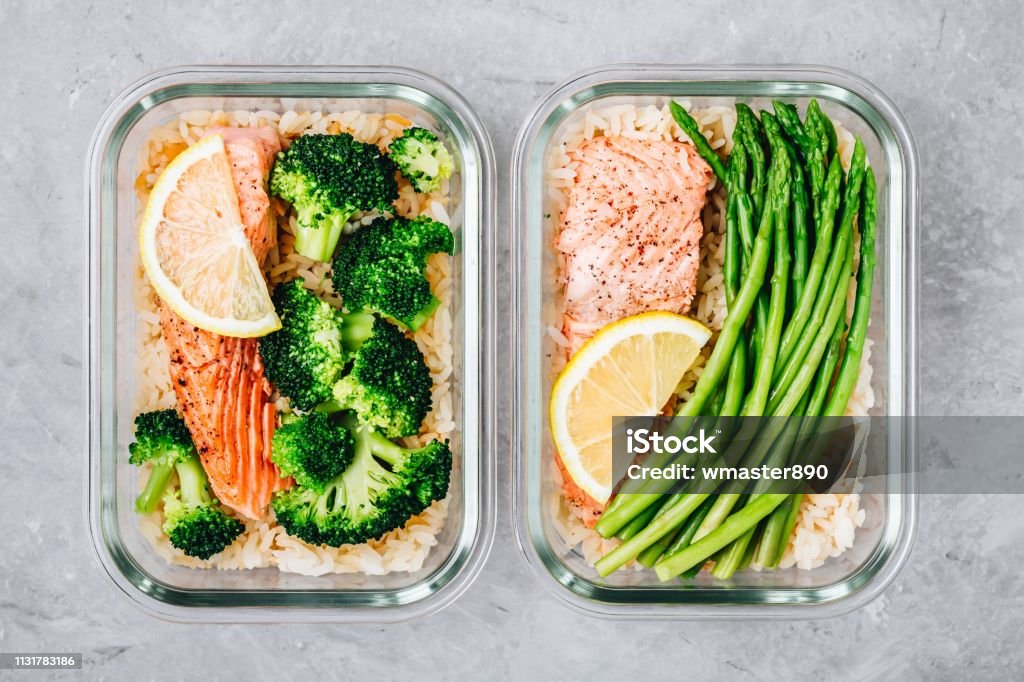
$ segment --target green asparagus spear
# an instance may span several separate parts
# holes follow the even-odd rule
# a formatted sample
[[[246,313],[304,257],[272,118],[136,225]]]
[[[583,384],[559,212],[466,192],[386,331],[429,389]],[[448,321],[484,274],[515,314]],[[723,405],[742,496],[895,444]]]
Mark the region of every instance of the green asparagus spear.
[[[793,442],[796,437],[801,420],[798,415],[787,419],[770,419],[764,425],[760,432],[755,431],[759,427],[752,419],[744,422],[741,434],[737,438],[738,449],[729,453],[722,460],[729,461],[738,454],[743,454],[740,467],[751,468],[764,464],[770,467],[781,466],[789,457]],[[747,483],[742,480],[733,480],[726,484],[720,493],[715,496],[714,504],[695,534],[695,539],[699,539],[710,533],[727,519],[737,505],[743,502]],[[753,488],[754,495],[767,492],[768,481],[761,480]],[[793,409],[800,416],[806,403],[802,400]],[[741,448],[745,446],[747,450],[744,455]]]
[[[812,384],[806,412],[798,437],[801,442],[806,442],[807,436],[813,432],[820,419],[819,415],[823,409],[831,387],[834,373],[840,359],[843,339],[846,329],[846,320],[840,317]],[[803,499],[803,494],[794,494],[770,516],[765,527],[764,537],[772,536],[775,541],[774,546],[764,543],[758,549],[757,562],[765,568],[776,568],[781,560],[793,531]]]
[[[839,360],[843,338],[846,328],[845,319],[841,318],[835,328],[810,389],[808,401],[798,438],[801,442],[805,442],[808,434],[812,433],[819,420],[818,416],[823,408],[831,386],[834,373]],[[756,562],[767,569],[777,567],[790,538],[803,498],[803,494],[793,494],[785,503],[775,510],[766,522],[761,542],[756,553]]]
[[[731,306],[738,292],[744,263],[749,259],[753,238],[750,222],[749,197],[745,194],[747,163],[746,151],[742,145],[735,145],[728,164],[726,184],[727,188],[726,232],[724,236],[726,252],[724,260],[724,275],[727,306]],[[748,199],[745,203],[741,198]]]
[[[684,416],[693,416],[701,413],[732,361],[733,350],[740,336],[747,318],[762,288],[774,234],[774,219],[770,210],[759,226],[747,271],[733,306],[726,318],[716,344],[691,397],[677,414]],[[768,195],[772,200],[788,190],[788,169],[785,163],[773,163],[770,171]]]
[[[792,494],[768,516],[764,524],[760,542],[755,552],[754,561],[763,568],[775,568],[788,541],[788,537],[792,529],[792,525],[789,521],[790,515],[793,511],[793,504],[797,505],[798,510],[803,494]]]
[[[832,252],[834,218],[839,205],[839,194],[842,176],[842,168],[838,157],[834,157],[826,177],[822,207],[821,227],[816,230],[816,247],[808,272],[805,285],[781,340],[775,379],[777,381],[792,354],[813,311],[821,315],[823,304],[817,302],[821,290],[830,286],[827,278],[824,287],[820,286],[827,267],[834,259],[829,259]],[[836,273],[829,269],[829,275],[835,277]]]
[[[741,407],[747,384],[747,345],[741,332],[739,339],[735,346],[727,376],[723,405],[718,415],[724,417],[734,417],[738,415]]]
[[[630,539],[651,522],[662,508],[666,498],[663,497],[639,514],[623,528],[619,532],[616,536],[623,541]]]
[[[805,128],[800,119],[797,109],[794,105],[777,100],[772,101],[776,117],[785,133],[799,149],[804,159],[808,159],[815,146],[815,141]]]
[[[747,549],[739,566],[737,572],[741,572],[750,567],[756,550],[761,540],[765,521],[762,521],[755,529],[754,534],[751,540],[748,544]]]
[[[816,416],[821,414],[830,391],[836,368],[840,359],[843,338],[846,330],[846,324],[845,319],[840,319],[834,330],[824,356],[812,384],[807,414]]]
[[[675,532],[660,539],[639,555],[638,560],[643,566],[650,568],[667,551],[675,551],[689,544],[694,534],[713,504],[713,498],[708,496],[697,510],[684,521]]]
[[[728,580],[738,571],[747,555],[747,551],[757,530],[756,524],[722,550],[719,554],[711,573],[717,580]]]
[[[621,544],[596,562],[595,567],[601,577],[609,575],[673,530],[695,511],[708,496],[707,494],[686,494],[677,497],[667,503],[668,508],[639,533]]]
[[[640,553],[637,557],[637,561],[646,568],[651,568],[664,553],[666,549],[682,532],[686,522],[658,540]]]
[[[788,137],[797,147],[804,162],[810,188],[814,225],[820,228],[821,202],[827,166],[826,161],[828,150],[828,134],[820,117],[808,116],[805,122],[801,122],[795,106],[778,100],[773,100],[773,106],[784,131]],[[809,104],[809,108],[817,108],[817,102],[812,100],[813,104]]]
[[[719,156],[711,147],[707,140],[700,131],[699,125],[682,106],[671,100],[669,104],[671,114],[676,122],[690,138],[700,156],[706,161],[720,182],[727,182],[727,174],[725,165]]]
[[[784,322],[788,297],[789,271],[791,259],[788,236],[789,230],[788,225],[790,193],[790,161],[775,118],[767,112],[763,112],[761,118],[772,149],[772,172],[783,176],[783,181],[769,197],[770,201],[762,214],[762,230],[766,221],[773,222],[775,227],[775,242],[771,292],[768,314],[754,376],[753,385],[744,403],[743,414],[747,416],[760,416],[763,412],[771,385],[778,347]]]
[[[786,510],[786,515],[774,554],[768,563],[763,565],[768,568],[774,568],[778,566],[784,554],[794,530],[802,503],[804,499],[804,494],[795,494],[790,496]]]
[[[725,244],[726,252],[724,260],[724,277],[727,308],[731,308],[738,293],[744,261],[739,224],[741,210],[749,228],[749,213],[739,199],[741,195],[749,200],[743,191],[746,183],[746,152],[741,145],[736,145],[730,159],[727,173],[730,177],[727,200]],[[718,413],[724,416],[736,416],[746,390],[746,342],[741,331],[741,336],[737,342],[728,372],[722,410]]]
[[[727,209],[725,241],[726,253],[724,261],[724,274],[727,308],[732,306],[738,292],[741,279],[742,265],[744,259],[738,224],[738,201],[736,193],[730,192],[727,199]],[[725,416],[733,416],[737,414],[746,389],[746,341],[741,330],[729,367],[721,414]],[[736,153],[730,161],[729,172],[735,177],[741,172],[737,170],[740,164],[736,164]],[[739,181],[734,181],[735,186],[740,187]]]
[[[763,463],[770,468],[780,467],[793,460],[793,451],[801,434],[801,429],[805,421],[802,417],[805,413],[810,397],[809,393],[805,393],[790,419],[788,420],[783,434],[774,445]],[[759,565],[766,566],[774,557],[776,548],[779,543],[779,535],[784,532],[786,515],[784,510],[788,510],[788,501],[775,510],[762,526],[762,533],[755,552]],[[755,496],[767,492],[771,487],[771,482],[761,478],[752,488],[751,494]]]
[[[756,525],[789,496],[782,494],[767,494],[750,500],[744,508],[731,516],[722,524],[712,532],[673,555],[663,557],[654,567],[660,580],[666,581],[703,562],[727,545],[738,538]]]
[[[809,346],[821,338],[830,338],[819,334],[820,329],[833,329],[822,325],[822,315],[829,303],[833,290],[843,271],[845,250],[848,244],[852,244],[853,234],[853,224],[860,207],[860,195],[864,166],[864,149],[858,138],[851,164],[840,226],[838,230],[835,246],[823,284],[815,302],[812,313],[788,357],[781,373],[776,375],[769,399],[769,410],[778,405],[781,397],[788,388],[796,372],[801,368]]]
[[[837,147],[837,137],[834,125],[829,117],[825,115],[816,99],[811,99],[808,104],[806,119],[811,122],[816,131],[816,137],[824,158],[830,158],[835,154]]]
[[[749,199],[751,221],[745,224],[740,222],[744,242],[749,243],[752,239],[752,223],[762,221],[766,203],[766,189],[769,165],[765,152],[765,136],[762,124],[747,105],[740,103],[737,107],[737,122],[734,134],[734,151],[737,146],[745,150],[751,171]],[[750,341],[749,362],[753,365],[761,354],[768,314],[769,302],[767,293],[762,290],[757,297],[754,322]]]
[[[769,411],[771,415],[784,416],[791,414],[814,378],[823,356],[831,340],[831,335],[818,334],[798,368],[788,388],[769,404]],[[850,271],[852,266],[854,249],[851,241],[846,248],[847,257],[843,267],[843,272],[834,290],[824,321],[821,327],[825,329],[832,329],[846,313],[846,302],[851,275]]]
[[[715,496],[711,495],[706,498],[696,512],[686,519],[682,527],[681,532],[668,546],[664,556],[668,556],[678,551],[692,543],[695,534],[714,504],[715,500]]]
[[[793,260],[792,265],[792,300],[794,309],[800,299],[808,273],[809,238],[807,221],[809,212],[806,180],[803,169],[792,146],[787,142],[786,148],[789,155],[792,170],[791,189],[791,215]]]
[[[861,359],[870,317],[873,278],[875,266],[876,196],[877,190],[873,172],[869,168],[865,174],[862,198],[860,260],[857,276],[857,291],[850,331],[847,337],[846,350],[831,396],[824,410],[825,416],[841,416],[845,411],[859,375]]]
[[[763,134],[760,122],[750,107],[739,102],[736,106],[737,114],[737,122],[734,136],[745,148],[749,156],[751,173],[751,179],[749,187],[752,203],[754,220],[759,222],[763,209],[767,187],[768,165],[763,144]]]
[[[841,355],[842,343],[846,328],[846,321],[841,317],[835,328],[810,389],[810,395],[798,438],[802,442],[806,442],[807,436],[813,432],[820,419],[818,416],[823,409],[831,387],[833,376]],[[775,546],[770,546],[763,542],[757,554],[757,562],[765,568],[773,568],[777,567],[785,551],[794,528],[803,498],[803,494],[793,494],[788,501],[774,511],[768,520],[763,538],[770,535],[775,538]]]
[[[745,178],[745,166],[743,175],[730,173],[716,153],[701,133],[699,125],[681,105],[673,101],[669,105],[671,114],[679,126],[690,138],[699,154],[709,165],[720,182],[724,183],[730,195],[743,193],[739,188],[741,177]],[[760,214],[760,202],[763,195],[764,163],[764,153],[759,141],[756,117],[750,112],[754,122],[746,121],[746,131],[733,134],[739,144],[734,144],[734,156],[738,145],[752,154],[751,161],[753,167],[753,185],[755,189],[753,196],[753,212],[755,216]],[[767,303],[759,295],[757,305],[758,322],[754,331],[754,350],[760,349],[763,328],[767,312]],[[740,223],[740,236],[751,233],[749,229],[743,229],[750,223]],[[742,163],[746,165],[746,154],[742,158]],[[745,210],[743,215],[751,215]],[[740,210],[744,210],[744,206],[739,206]]]
[[[629,490],[620,491],[606,508],[595,526],[595,530],[604,537],[609,538],[615,535],[639,514],[656,503],[673,487],[672,483],[662,480],[646,479],[638,482],[628,481],[631,485]],[[698,455],[685,453],[678,455],[663,453],[657,453],[650,456],[657,458],[651,462],[651,468],[662,468],[673,463],[692,466],[698,461]],[[711,428],[715,421],[709,416],[702,416],[696,419],[676,420],[683,423],[674,425],[684,436],[687,431],[698,431],[702,428]],[[722,391],[717,391],[712,403],[717,403]],[[718,406],[713,404],[711,410]]]

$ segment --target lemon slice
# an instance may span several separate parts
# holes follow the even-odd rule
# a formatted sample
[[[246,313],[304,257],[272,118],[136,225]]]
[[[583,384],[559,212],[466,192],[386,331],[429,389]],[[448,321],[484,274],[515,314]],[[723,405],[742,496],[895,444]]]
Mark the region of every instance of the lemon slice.
[[[711,335],[710,329],[691,319],[671,312],[649,312],[623,319],[604,327],[575,354],[556,380],[552,390],[549,415],[553,438],[563,465],[575,484],[600,505],[606,504],[612,492],[612,418],[616,416],[651,416],[659,414]]]
[[[147,276],[161,299],[181,317],[197,327],[226,336],[243,337],[262,336],[280,328],[261,269],[245,233],[240,214],[239,204],[223,139],[219,134],[202,139],[176,156],[158,179],[147,203],[140,229],[140,257]]]

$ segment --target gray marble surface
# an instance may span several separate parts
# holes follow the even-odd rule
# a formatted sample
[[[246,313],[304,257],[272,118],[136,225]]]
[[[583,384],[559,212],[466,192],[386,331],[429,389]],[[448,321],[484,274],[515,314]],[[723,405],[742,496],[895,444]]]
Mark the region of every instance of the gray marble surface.
[[[903,109],[920,143],[922,168],[921,279],[921,407],[928,414],[1015,414],[1024,408],[1024,289],[1019,261],[1024,248],[1022,202],[1024,17],[1020,3],[974,0],[886,3],[741,3],[459,2],[424,0],[409,4],[318,2],[181,2],[163,12],[155,2],[0,2],[0,118],[11,132],[0,146],[0,220],[5,256],[0,262],[0,381],[3,385],[0,514],[9,528],[0,550],[0,651],[84,651],[87,679],[284,679],[316,674],[332,679],[444,678],[601,679],[632,676],[761,679],[832,676],[844,678],[1014,678],[1024,667],[1020,641],[1024,600],[1024,499],[1019,497],[923,496],[919,537],[908,565],[887,593],[858,613],[818,622],[620,623],[587,619],[557,604],[529,575],[509,529],[507,425],[500,426],[499,522],[495,547],[480,578],[458,603],[431,618],[397,626],[184,626],[151,619],[117,596],[92,559],[83,523],[83,156],[101,109],[127,84],[155,69],[184,63],[405,64],[435,74],[464,92],[493,136],[499,168],[499,258],[506,273],[508,164],[514,135],[533,103],[554,83],[585,67],[614,61],[824,63],[856,71],[879,85]],[[505,316],[509,292],[498,292]]]

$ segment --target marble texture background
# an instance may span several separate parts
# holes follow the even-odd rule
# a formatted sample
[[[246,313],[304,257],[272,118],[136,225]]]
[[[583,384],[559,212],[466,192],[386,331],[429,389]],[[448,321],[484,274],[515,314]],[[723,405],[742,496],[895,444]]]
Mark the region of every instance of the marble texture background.
[[[924,414],[1020,414],[1024,405],[1024,276],[1018,266],[1024,247],[1022,203],[1024,12],[1019,1],[946,0],[881,3],[689,3],[513,2],[419,0],[415,3],[237,2],[119,3],[0,0],[0,118],[10,130],[0,149],[0,230],[5,257],[0,260],[0,381],[3,387],[0,512],[8,531],[0,548],[0,651],[84,651],[87,679],[264,679],[319,675],[339,679],[443,678],[600,679],[631,676],[760,679],[807,677],[936,679],[1016,677],[1024,667],[1020,641],[1024,600],[1024,498],[1009,496],[923,496],[919,536],[908,565],[888,592],[860,612],[816,622],[620,623],[588,619],[561,606],[536,583],[519,555],[509,527],[507,425],[500,426],[499,522],[495,546],[483,574],[462,599],[434,617],[396,626],[184,626],[151,619],[117,596],[93,560],[83,524],[83,163],[88,139],[104,106],[127,84],[156,69],[185,63],[406,64],[437,75],[462,91],[491,130],[499,167],[499,283],[507,282],[508,165],[514,135],[532,105],[553,84],[584,67],[618,61],[713,63],[818,62],[849,69],[871,79],[901,107],[917,137],[921,154],[921,407]],[[502,320],[507,317],[508,290],[499,290]]]

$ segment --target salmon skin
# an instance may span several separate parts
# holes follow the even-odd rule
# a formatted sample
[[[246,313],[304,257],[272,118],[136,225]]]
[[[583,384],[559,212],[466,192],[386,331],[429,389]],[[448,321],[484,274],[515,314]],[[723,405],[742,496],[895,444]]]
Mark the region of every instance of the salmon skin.
[[[577,171],[554,247],[564,255],[560,282],[564,287],[563,335],[568,339],[570,356],[600,329],[615,320],[650,311],[688,312],[695,296],[703,226],[700,218],[713,173],[692,145],[676,141],[642,140],[614,136],[592,138],[568,154]],[[560,459],[556,458],[563,480],[563,496],[579,508],[583,521],[592,528],[604,508],[570,478]]]
[[[214,494],[223,504],[251,519],[261,518],[274,492],[289,487],[292,480],[283,477],[271,460],[271,440],[276,426],[276,409],[270,401],[271,391],[258,351],[258,339],[224,337],[198,328],[181,318],[166,305],[160,305],[162,335],[170,356],[170,377],[185,421],[191,433]],[[271,128],[210,128],[205,135],[221,134],[224,140],[246,236],[260,265],[276,242],[276,228],[271,213],[266,184],[273,161],[281,146],[277,132]]]

